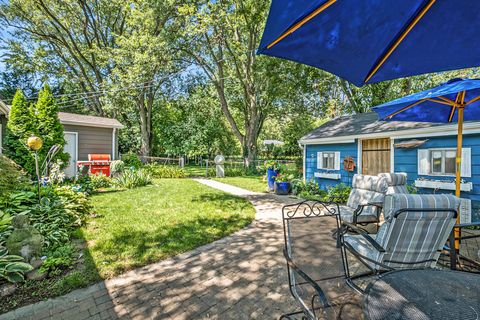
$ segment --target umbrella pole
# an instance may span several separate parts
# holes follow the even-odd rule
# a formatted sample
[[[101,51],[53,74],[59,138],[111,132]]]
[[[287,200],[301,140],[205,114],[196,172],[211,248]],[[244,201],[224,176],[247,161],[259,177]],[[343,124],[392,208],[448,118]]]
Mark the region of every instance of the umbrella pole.
[[[463,130],[463,126],[464,106],[458,106],[458,128],[457,141],[456,164],[456,192],[455,194],[459,199],[461,195],[461,168],[462,146],[463,142],[462,140]],[[454,228],[455,244],[455,248],[458,252],[460,245],[460,228]],[[460,212],[457,216],[456,222],[460,224]]]

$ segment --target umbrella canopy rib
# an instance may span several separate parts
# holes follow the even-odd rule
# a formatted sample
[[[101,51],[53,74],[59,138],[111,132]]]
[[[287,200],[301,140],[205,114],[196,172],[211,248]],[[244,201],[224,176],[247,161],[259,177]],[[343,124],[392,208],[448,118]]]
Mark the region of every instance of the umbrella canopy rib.
[[[329,0],[323,4],[311,13],[298,22],[296,23],[271,43],[266,47],[269,49],[289,35],[296,31],[298,29],[313,18],[337,1],[338,0]]]
[[[400,35],[400,36],[396,38],[392,44],[385,53],[374,66],[372,70],[367,76],[364,82],[366,84],[387,60],[409,33],[422,18],[437,0],[429,0],[428,2],[411,21]]]

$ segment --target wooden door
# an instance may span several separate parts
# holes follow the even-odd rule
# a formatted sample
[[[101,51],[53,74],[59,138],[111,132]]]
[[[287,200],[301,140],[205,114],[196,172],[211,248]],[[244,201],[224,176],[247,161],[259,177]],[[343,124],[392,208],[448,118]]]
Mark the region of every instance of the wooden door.
[[[391,143],[389,138],[383,138],[377,139],[362,140],[362,174],[371,175],[377,175],[384,172],[390,172]]]

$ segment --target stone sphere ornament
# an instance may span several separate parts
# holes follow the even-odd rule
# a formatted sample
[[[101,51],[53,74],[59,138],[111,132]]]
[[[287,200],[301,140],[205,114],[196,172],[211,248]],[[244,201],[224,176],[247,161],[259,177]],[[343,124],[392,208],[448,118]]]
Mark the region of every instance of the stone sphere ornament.
[[[34,151],[37,151],[41,149],[43,145],[43,143],[42,139],[36,136],[33,135],[29,137],[27,141],[27,144],[30,149]]]
[[[222,155],[217,155],[214,159],[215,164],[218,165],[223,165],[225,162],[225,157]]]

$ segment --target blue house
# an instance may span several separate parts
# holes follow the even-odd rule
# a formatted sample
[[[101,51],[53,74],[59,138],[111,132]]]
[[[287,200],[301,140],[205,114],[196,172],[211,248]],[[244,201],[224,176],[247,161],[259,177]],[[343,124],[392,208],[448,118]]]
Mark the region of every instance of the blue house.
[[[457,139],[457,125],[413,122],[379,121],[376,112],[338,117],[324,124],[300,139],[299,143],[303,146],[304,177],[307,181],[313,179],[324,189],[340,183],[350,185],[352,176],[356,173],[375,175],[384,172],[405,172],[408,176],[408,184],[416,187],[419,193],[455,193],[455,163]],[[474,122],[465,122],[462,155],[461,181],[462,199],[461,222],[480,221],[480,122]],[[353,169],[347,165],[353,161],[355,165]]]

